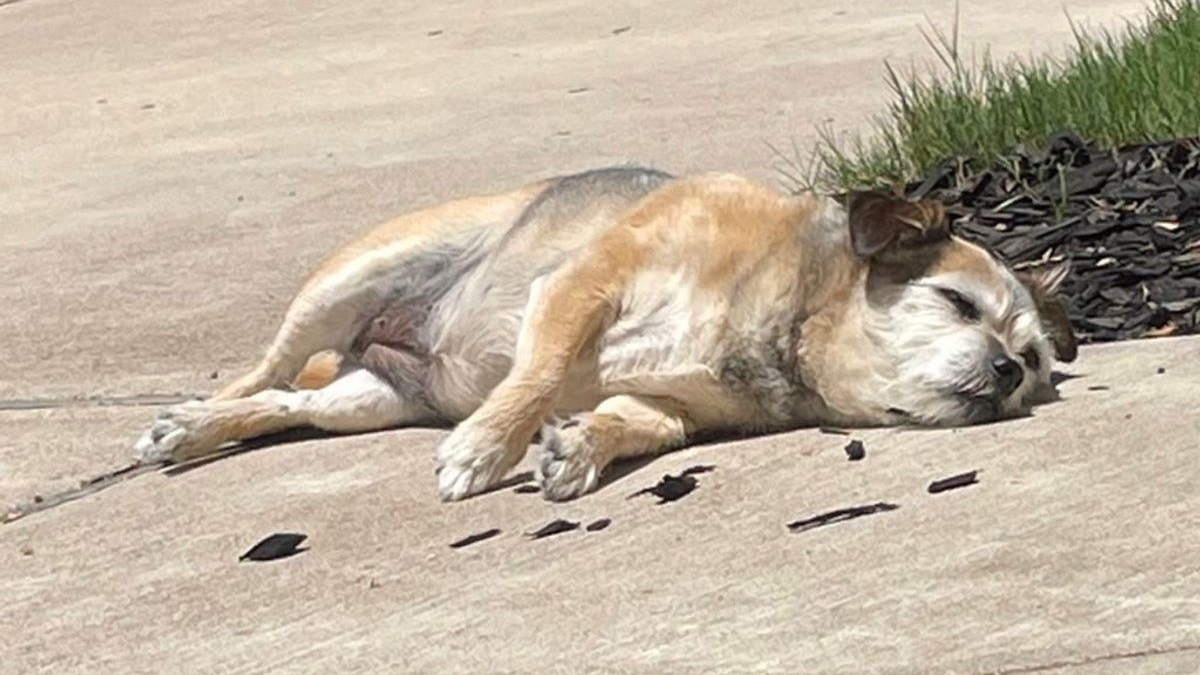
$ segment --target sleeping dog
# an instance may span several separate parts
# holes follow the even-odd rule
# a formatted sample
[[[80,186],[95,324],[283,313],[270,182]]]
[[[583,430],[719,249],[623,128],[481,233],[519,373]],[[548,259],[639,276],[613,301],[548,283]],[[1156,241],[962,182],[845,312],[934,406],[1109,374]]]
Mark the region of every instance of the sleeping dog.
[[[680,446],[699,432],[765,432],[811,425],[962,425],[1018,415],[1050,393],[1051,359],[1073,360],[1077,347],[1056,291],[1066,267],[1020,276],[975,245],[953,236],[940,204],[867,191],[836,198],[810,194],[791,196],[729,174],[677,178],[648,168],[618,167],[559,177],[500,194],[457,200],[390,220],[340,247],[316,268],[295,298],[261,364],[209,399],[166,408],[136,444],[143,462],[182,461],[212,453],[224,444],[305,425],[343,434],[417,424],[457,424],[437,449],[437,484],[443,500],[458,500],[493,487],[521,460],[535,436],[540,444],[539,482],[547,499],[566,500],[592,491],[610,462]]]

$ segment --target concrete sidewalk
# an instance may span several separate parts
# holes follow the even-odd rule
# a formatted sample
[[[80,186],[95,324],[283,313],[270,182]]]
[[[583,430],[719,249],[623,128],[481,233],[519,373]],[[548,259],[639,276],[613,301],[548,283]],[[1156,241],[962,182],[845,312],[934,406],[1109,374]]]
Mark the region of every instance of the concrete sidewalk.
[[[963,430],[865,432],[866,460],[849,463],[842,449],[848,438],[809,431],[690,449],[664,456],[576,502],[557,506],[509,489],[447,506],[436,501],[429,462],[439,431],[409,430],[283,445],[231,457],[176,476],[148,475],[0,528],[0,569],[4,569],[0,654],[5,673],[891,673],[1196,673],[1200,664],[1200,573],[1196,566],[1200,505],[1195,383],[1200,379],[1200,339],[1178,339],[1086,349],[1061,389],[1065,400],[1041,408],[1033,418]],[[310,551],[272,563],[237,563],[239,553],[275,530],[306,532]],[[658,478],[696,464],[716,465],[686,498],[660,507],[651,496],[628,497]],[[796,535],[785,524],[830,510],[882,500],[900,508]],[[555,518],[589,522],[604,516],[613,520],[606,530],[531,540],[524,536]],[[977,468],[980,484],[936,496],[924,491],[929,481]],[[466,548],[450,549],[450,542],[495,527],[503,534]],[[75,425],[47,423],[42,434],[78,432]]]
[[[1063,400],[1014,422],[960,430],[865,432],[866,461],[846,462],[843,437],[809,431],[688,449],[631,469],[596,494],[562,506],[507,489],[453,506],[437,502],[431,468],[439,430],[411,430],[283,444],[231,457],[177,475],[149,474],[0,528],[0,673],[1071,673],[1200,673],[1198,403],[1200,338],[1086,348],[1061,387]],[[253,364],[309,265],[351,232],[409,208],[569,170],[634,159],[679,172],[719,169],[772,178],[770,144],[810,148],[816,124],[860,125],[887,100],[880,61],[924,55],[923,14],[949,24],[952,1],[779,3],[673,0],[651,3],[322,2],[22,0],[0,7],[0,83],[12,103],[0,122],[0,308],[0,400],[40,401],[41,409],[0,410],[0,506],[54,493],[121,464],[153,409],[60,404],[74,397],[208,392]],[[1063,49],[1071,37],[1060,4],[963,1],[963,35],[1002,54]],[[684,500],[661,506],[631,493],[694,463],[717,465]],[[239,553],[275,530],[305,532],[312,549],[281,562],[237,563]],[[797,535],[785,524],[829,509],[889,501],[900,508]],[[1110,26],[1139,13],[1141,1],[1091,0],[1067,3],[1073,19]],[[558,517],[582,521],[611,517],[609,529],[532,541],[522,535]],[[937,496],[924,492],[929,480],[979,468],[980,484]],[[458,551],[448,543],[491,527],[502,535]]]

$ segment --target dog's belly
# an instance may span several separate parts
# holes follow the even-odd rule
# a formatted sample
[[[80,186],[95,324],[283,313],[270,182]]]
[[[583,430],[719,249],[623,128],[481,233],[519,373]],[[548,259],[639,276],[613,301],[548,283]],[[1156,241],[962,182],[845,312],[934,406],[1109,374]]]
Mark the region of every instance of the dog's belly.
[[[523,299],[514,298],[512,302],[502,303],[500,298],[494,298],[453,313],[433,340],[425,386],[429,398],[442,413],[452,420],[464,419],[479,407],[492,389],[503,380],[512,366],[516,340],[523,314]]]

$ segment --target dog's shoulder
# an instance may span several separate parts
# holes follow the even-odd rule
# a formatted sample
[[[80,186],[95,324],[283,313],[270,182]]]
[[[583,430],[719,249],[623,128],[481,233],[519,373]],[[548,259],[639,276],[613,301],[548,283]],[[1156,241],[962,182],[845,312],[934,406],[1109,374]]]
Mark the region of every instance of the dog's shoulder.
[[[823,206],[821,199],[811,194],[792,195],[738,174],[724,173],[704,173],[684,177],[662,184],[642,201],[631,217],[631,226],[640,227],[658,224],[677,229],[715,228],[730,237],[760,240],[772,233],[783,234],[804,226],[820,216]]]

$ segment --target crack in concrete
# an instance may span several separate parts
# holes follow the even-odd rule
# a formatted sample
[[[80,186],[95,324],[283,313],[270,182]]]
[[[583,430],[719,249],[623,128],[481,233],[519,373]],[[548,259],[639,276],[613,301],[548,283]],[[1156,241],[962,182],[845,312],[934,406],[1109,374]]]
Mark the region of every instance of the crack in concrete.
[[[283,443],[296,442],[327,438],[337,435],[311,428],[303,427],[253,439],[248,439],[204,456],[179,462],[165,461],[146,463],[136,461],[81,481],[74,488],[70,488],[48,495],[37,495],[31,500],[18,501],[0,509],[0,525],[8,524],[32,514],[45,511],[96,493],[141,475],[161,471],[165,476],[172,477],[232,456]]]
[[[79,482],[79,486],[45,497],[36,497],[31,502],[19,502],[9,507],[0,517],[0,524],[10,523],[36,512],[44,511],[81,498],[137,476],[163,468],[163,463],[142,464],[141,462],[136,462]]]
[[[1029,666],[1023,666],[992,671],[989,675],[1024,675],[1032,673],[1044,673],[1057,670],[1070,669],[1105,662],[1189,652],[1200,652],[1200,645],[1186,645],[1170,648],[1154,648],[1131,652],[1123,652],[1085,657],[1081,659],[1069,661],[1058,661],[1045,664]]]

